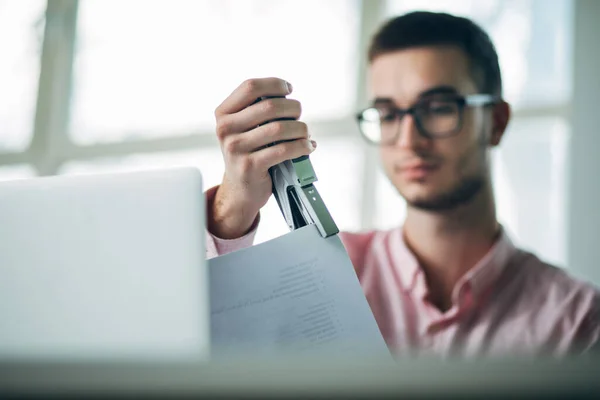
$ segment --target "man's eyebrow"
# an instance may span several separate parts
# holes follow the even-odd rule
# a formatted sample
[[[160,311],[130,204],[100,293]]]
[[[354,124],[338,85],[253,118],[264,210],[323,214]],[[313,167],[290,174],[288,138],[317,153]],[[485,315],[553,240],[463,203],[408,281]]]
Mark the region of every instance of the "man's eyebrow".
[[[421,92],[418,97],[422,98],[423,97],[429,96],[437,94],[458,94],[458,93],[457,89],[451,86],[447,85],[440,85]]]
[[[391,98],[387,98],[377,97],[379,98],[375,98],[372,103],[374,105],[391,105],[393,104],[393,100]]]
[[[436,86],[419,93],[418,98],[421,98],[438,94],[450,94],[454,95],[459,93],[455,87],[447,85],[439,85],[441,86]],[[393,105],[394,103],[393,99],[388,97],[377,97],[371,102],[375,106],[384,106]]]

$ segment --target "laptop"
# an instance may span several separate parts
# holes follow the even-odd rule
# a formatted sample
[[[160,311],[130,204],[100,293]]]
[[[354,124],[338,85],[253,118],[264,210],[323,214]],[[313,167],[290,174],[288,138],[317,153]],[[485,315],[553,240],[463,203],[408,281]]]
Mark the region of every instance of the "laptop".
[[[208,360],[210,345],[208,279],[204,242],[205,208],[201,173],[196,168],[177,168],[139,172],[49,177],[0,183],[0,362],[9,360],[40,361],[197,361]]]

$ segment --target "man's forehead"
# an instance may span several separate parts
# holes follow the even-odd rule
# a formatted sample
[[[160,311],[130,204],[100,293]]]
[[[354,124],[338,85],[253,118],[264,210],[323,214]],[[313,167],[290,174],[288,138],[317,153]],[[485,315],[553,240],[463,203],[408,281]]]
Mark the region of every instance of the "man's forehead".
[[[459,93],[476,92],[476,86],[473,80],[466,55],[459,49],[451,47],[418,47],[388,53],[378,56],[368,67],[368,90],[370,98],[390,98],[402,103],[414,101],[420,96],[437,88],[452,89]]]

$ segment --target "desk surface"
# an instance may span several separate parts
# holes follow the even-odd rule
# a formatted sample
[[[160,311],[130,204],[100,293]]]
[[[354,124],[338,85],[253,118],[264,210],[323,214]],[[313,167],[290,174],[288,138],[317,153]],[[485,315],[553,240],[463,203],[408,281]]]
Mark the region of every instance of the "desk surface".
[[[211,398],[296,398],[300,397],[377,398],[407,395],[424,398],[459,397],[478,395],[505,397],[513,394],[544,396],[582,394],[587,395],[600,394],[600,362],[596,360],[533,361],[521,360],[472,361],[404,360],[392,365],[371,360],[316,360],[306,359],[261,361],[245,359],[239,362],[214,362],[207,364],[181,363],[0,363],[0,397],[18,395],[47,397],[52,395],[78,397],[83,395],[101,397],[119,395],[173,397],[189,396]]]

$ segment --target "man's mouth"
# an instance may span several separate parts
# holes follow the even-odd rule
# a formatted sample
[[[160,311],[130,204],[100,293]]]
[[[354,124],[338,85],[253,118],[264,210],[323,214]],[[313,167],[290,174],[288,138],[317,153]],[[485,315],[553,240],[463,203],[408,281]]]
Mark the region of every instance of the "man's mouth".
[[[395,169],[401,176],[408,180],[422,180],[427,178],[439,168],[439,165],[434,163],[419,161],[415,162],[412,162],[401,165],[397,165]]]

